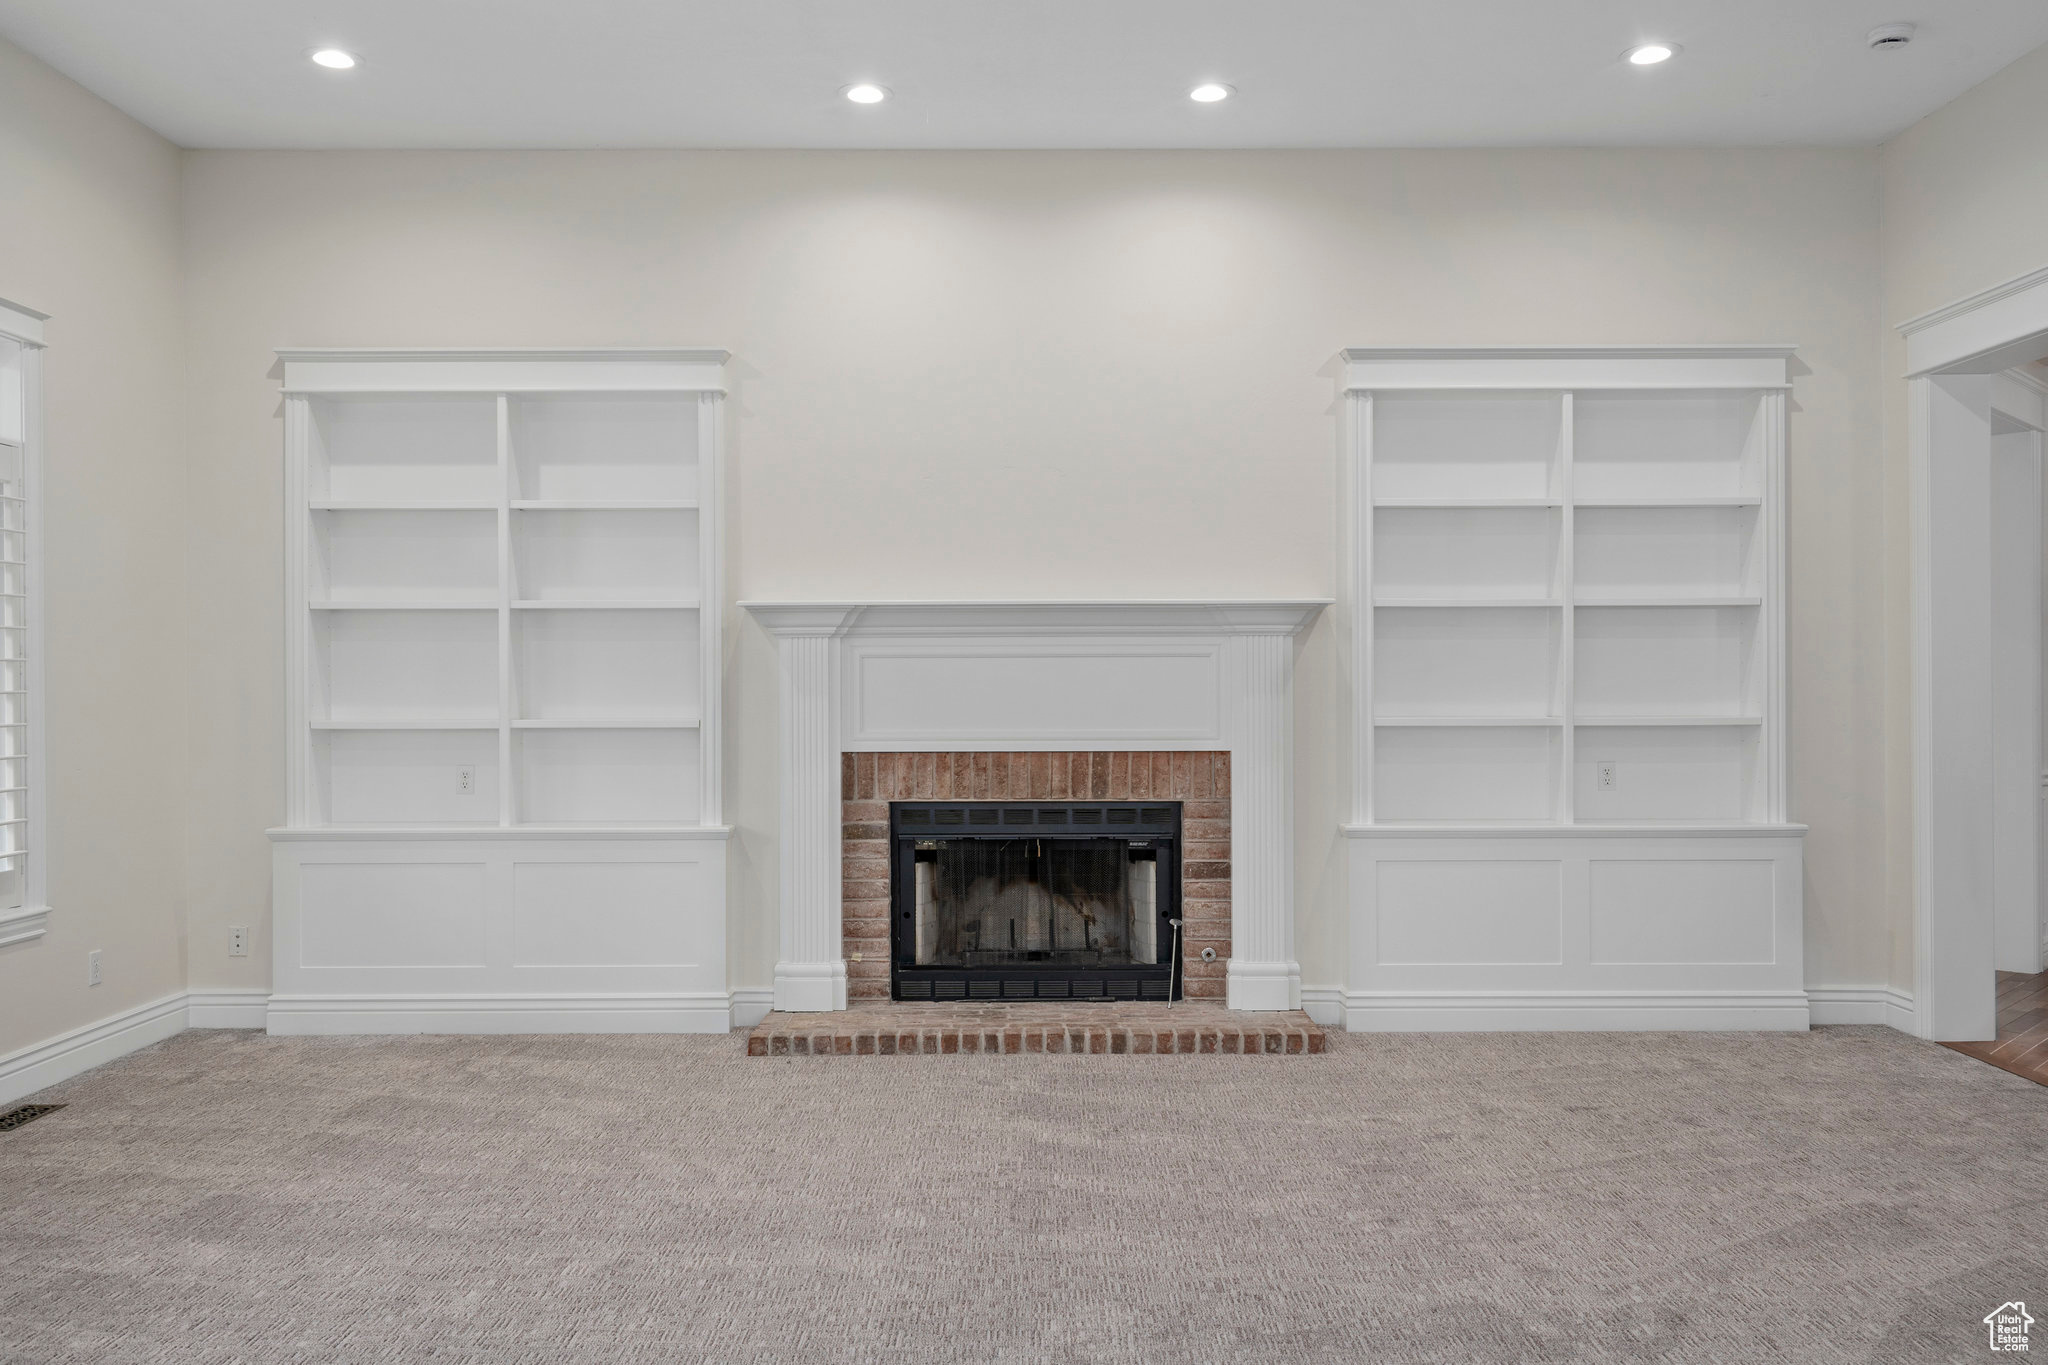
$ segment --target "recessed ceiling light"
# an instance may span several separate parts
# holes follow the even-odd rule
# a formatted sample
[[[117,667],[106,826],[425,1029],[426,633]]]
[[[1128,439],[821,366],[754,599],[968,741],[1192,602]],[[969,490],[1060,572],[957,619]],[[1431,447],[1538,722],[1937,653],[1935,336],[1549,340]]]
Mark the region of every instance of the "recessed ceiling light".
[[[310,59],[319,66],[334,70],[346,70],[354,68],[358,63],[358,59],[352,54],[344,50],[336,48],[321,48],[310,53]]]
[[[1212,82],[1198,85],[1189,91],[1189,99],[1199,103],[1214,103],[1226,100],[1234,93],[1231,86]]]
[[[849,101],[859,104],[869,105],[881,103],[888,98],[889,92],[883,87],[870,83],[859,83],[847,87],[843,93]]]
[[[1659,64],[1668,60],[1676,54],[1676,45],[1654,42],[1639,45],[1629,50],[1626,58],[1632,65],[1647,66]]]

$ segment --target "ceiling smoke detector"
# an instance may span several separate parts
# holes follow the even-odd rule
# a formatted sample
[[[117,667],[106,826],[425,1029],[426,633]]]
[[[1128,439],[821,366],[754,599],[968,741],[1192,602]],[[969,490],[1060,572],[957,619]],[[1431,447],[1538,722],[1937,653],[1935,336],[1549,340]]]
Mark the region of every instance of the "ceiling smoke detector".
[[[1901,22],[1878,25],[1867,34],[1867,43],[1870,48],[1876,50],[1903,46],[1910,43],[1915,33],[1915,25]]]

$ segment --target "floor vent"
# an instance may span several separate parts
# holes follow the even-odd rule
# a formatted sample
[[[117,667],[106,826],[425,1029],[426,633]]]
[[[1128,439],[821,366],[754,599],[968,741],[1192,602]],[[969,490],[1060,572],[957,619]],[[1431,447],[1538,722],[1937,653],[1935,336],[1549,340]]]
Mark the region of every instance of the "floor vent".
[[[0,1132],[7,1132],[21,1127],[45,1115],[65,1107],[65,1104],[24,1104],[0,1114]]]

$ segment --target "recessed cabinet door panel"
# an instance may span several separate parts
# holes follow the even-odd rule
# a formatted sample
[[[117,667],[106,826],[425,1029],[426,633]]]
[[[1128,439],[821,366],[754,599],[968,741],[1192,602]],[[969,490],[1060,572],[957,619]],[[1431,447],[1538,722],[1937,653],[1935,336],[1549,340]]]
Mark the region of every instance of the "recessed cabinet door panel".
[[[689,964],[693,957],[690,945],[708,940],[701,927],[709,899],[702,865],[693,863],[547,861],[514,865],[514,963],[519,966],[637,966]]]
[[[1376,864],[1378,960],[1381,965],[1506,964],[1552,965],[1561,961],[1563,929],[1562,864],[1555,860],[1479,861],[1389,860]]]
[[[1768,860],[1729,859],[1692,861],[1594,860],[1589,867],[1591,958],[1595,964],[1766,964],[1774,961],[1775,864]]]
[[[301,966],[330,968],[483,966],[486,960],[486,866],[480,862],[308,863],[300,869]]]

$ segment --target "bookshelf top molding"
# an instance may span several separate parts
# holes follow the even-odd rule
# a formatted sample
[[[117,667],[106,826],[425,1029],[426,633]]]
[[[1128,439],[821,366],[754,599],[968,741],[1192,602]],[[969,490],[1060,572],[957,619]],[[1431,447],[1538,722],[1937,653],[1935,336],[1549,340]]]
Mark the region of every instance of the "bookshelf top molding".
[[[1564,390],[1687,389],[1768,389],[1789,387],[1794,346],[1782,344],[1607,347],[1527,346],[1350,348],[1342,352],[1345,390],[1506,389]]]
[[[509,349],[283,349],[277,351],[282,370],[282,391],[289,395],[565,393],[725,393],[728,350],[713,348]]]
[[[48,319],[48,315],[6,299],[0,299],[0,337],[5,337],[29,346],[41,347],[44,343],[43,325]]]

